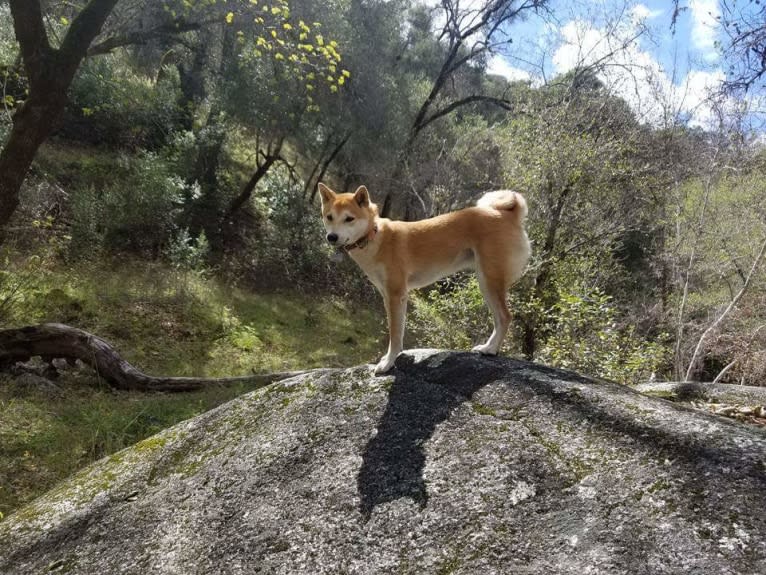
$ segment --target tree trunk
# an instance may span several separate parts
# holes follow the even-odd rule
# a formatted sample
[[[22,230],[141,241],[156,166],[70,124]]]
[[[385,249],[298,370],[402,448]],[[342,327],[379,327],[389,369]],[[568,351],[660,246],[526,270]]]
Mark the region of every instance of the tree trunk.
[[[557,238],[563,211],[572,190],[568,185],[562,189],[554,204],[552,200],[554,191],[553,184],[549,179],[547,183],[547,197],[551,199],[551,215],[548,221],[545,240],[540,253],[541,264],[535,280],[531,296],[541,301],[544,307],[550,304],[550,298],[546,293],[553,268],[553,256],[556,246]],[[537,343],[540,327],[537,317],[531,316],[524,319],[523,324],[522,353],[527,360],[533,360],[537,349]]]
[[[515,6],[512,0],[496,0],[475,8],[460,7],[459,2],[443,2],[446,20],[440,37],[448,42],[448,49],[439,71],[433,81],[430,92],[419,108],[409,129],[407,139],[403,145],[390,179],[391,183],[381,211],[382,216],[408,220],[416,210],[413,194],[406,192],[401,179],[405,174],[419,134],[434,121],[465,105],[480,101],[488,101],[508,107],[511,102],[485,95],[475,94],[453,100],[438,110],[434,110],[445,88],[459,70],[467,66],[491,48],[490,38],[502,25],[516,18],[521,12],[542,7],[548,0],[534,0]]]
[[[318,174],[314,181],[314,173],[306,180],[306,186],[310,188],[310,202],[313,203],[318,189],[318,183],[322,181],[329,167],[351,137],[351,132],[349,132],[338,144],[333,150],[327,159],[322,164]],[[304,190],[304,197],[309,194],[305,193],[309,190]]]
[[[80,12],[70,25],[59,49],[54,49],[50,46],[45,29],[39,0],[10,0],[10,8],[14,23],[14,28],[29,81],[29,96],[14,114],[11,134],[0,155],[0,244],[3,239],[2,231],[10,220],[19,203],[19,191],[38,149],[51,133],[66,104],[66,94],[77,70],[91,43],[98,34],[118,0],[91,0]]]
[[[272,165],[280,158],[279,153],[281,147],[281,143],[275,154],[266,155],[263,163],[259,165],[249,180],[242,189],[239,195],[231,201],[222,220],[223,224],[227,223],[243,205],[249,201],[258,183],[267,173]]]
[[[47,360],[58,358],[81,361],[95,370],[109,385],[122,390],[159,391],[177,392],[198,390],[211,385],[252,384],[259,387],[306,372],[279,372],[226,378],[164,377],[152,376],[145,374],[120,357],[113,347],[104,340],[85,331],[61,324],[44,324],[0,331],[0,367],[10,366],[17,362],[29,360],[31,357],[40,356]]]
[[[64,98],[49,98],[54,101],[37,101],[31,96],[14,115],[13,128],[5,146],[0,154],[0,229],[4,228],[9,222],[19,203],[19,191],[38,149],[50,134],[56,121],[64,108]],[[0,232],[0,243],[3,238]]]

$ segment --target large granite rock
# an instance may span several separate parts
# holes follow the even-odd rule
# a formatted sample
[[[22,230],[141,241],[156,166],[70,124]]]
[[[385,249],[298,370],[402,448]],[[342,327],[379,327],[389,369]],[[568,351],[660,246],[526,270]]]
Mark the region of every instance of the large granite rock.
[[[0,523],[0,572],[4,575],[53,573],[112,574],[337,574],[341,573],[452,574],[757,574],[766,573],[766,432],[635,392],[625,387],[519,361],[460,353],[415,351],[401,356],[391,376],[374,377],[369,366],[311,374],[269,386],[179,425],[94,464]]]

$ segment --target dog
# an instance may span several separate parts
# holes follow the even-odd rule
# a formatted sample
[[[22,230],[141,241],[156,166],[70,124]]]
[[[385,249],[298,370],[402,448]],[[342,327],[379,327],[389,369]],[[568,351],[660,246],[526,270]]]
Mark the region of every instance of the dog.
[[[493,316],[494,330],[486,343],[472,349],[484,355],[497,355],[512,320],[506,299],[507,291],[524,273],[531,254],[531,247],[524,225],[528,205],[521,194],[507,190],[488,192],[479,199],[476,206],[415,222],[395,221],[380,217],[366,187],[361,185],[354,193],[337,193],[324,184],[319,182],[322,216],[328,244],[347,253],[360,267],[383,296],[386,311],[389,334],[388,350],[375,367],[376,375],[389,371],[402,350],[408,294],[410,290],[426,286],[446,276],[465,269],[476,269],[483,297]]]

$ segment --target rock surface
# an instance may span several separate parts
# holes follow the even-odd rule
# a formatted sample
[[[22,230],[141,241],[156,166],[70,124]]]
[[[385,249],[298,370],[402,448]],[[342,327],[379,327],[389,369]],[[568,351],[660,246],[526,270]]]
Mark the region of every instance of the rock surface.
[[[745,403],[766,404],[766,387],[749,386],[730,384],[721,384],[690,382],[668,382],[666,383],[649,383],[637,385],[635,389],[643,393],[660,397],[666,397],[675,401],[692,401],[696,400],[717,401],[736,403]]]
[[[754,574],[766,572],[766,432],[644,395],[624,387],[520,361],[461,353],[416,351],[401,355],[391,376],[373,377],[370,366],[309,374],[253,392],[94,464],[0,523],[0,573],[5,575],[50,573],[105,574],[318,574],[322,573],[501,574]]]

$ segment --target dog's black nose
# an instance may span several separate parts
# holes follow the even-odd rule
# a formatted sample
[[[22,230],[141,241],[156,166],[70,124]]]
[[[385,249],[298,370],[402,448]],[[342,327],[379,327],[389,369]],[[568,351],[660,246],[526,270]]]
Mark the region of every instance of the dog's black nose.
[[[331,233],[327,235],[327,241],[332,244],[336,243],[338,239],[338,235],[334,233]]]

